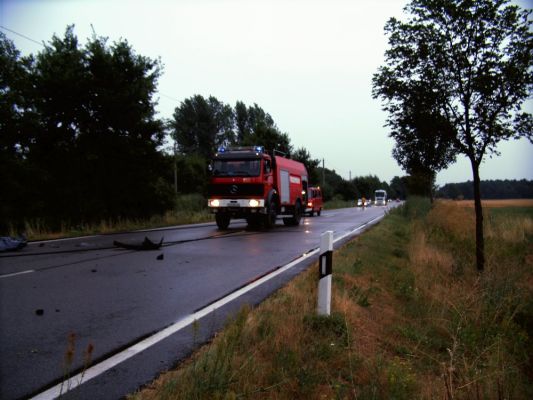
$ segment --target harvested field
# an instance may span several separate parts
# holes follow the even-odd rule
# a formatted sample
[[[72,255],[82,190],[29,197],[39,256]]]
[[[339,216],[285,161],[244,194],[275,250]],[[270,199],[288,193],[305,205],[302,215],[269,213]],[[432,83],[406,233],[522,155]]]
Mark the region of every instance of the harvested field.
[[[490,208],[513,207],[533,207],[533,199],[502,199],[500,200],[482,200],[482,206]],[[464,207],[474,207],[474,200],[457,200],[459,201],[451,200],[445,200]]]

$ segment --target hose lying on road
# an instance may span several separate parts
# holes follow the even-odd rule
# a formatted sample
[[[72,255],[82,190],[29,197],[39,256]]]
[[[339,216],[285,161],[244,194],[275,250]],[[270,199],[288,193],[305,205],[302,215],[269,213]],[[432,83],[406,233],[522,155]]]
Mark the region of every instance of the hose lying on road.
[[[132,250],[156,250],[160,248],[162,246],[164,237],[162,237],[159,243],[155,243],[146,237],[145,237],[144,241],[140,244],[130,244],[122,242],[116,241],[113,242],[114,246]]]

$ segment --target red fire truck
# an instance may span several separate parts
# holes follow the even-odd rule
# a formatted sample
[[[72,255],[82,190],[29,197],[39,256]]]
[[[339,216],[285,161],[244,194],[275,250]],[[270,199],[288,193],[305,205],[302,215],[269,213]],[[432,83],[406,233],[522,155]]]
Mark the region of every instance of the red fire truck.
[[[208,190],[208,206],[215,215],[217,226],[222,230],[227,229],[232,218],[245,218],[250,226],[263,226],[268,229],[273,226],[278,216],[282,217],[285,225],[299,225],[301,217],[305,210],[308,181],[308,175],[305,167],[302,163],[273,154],[267,154],[262,146],[250,146],[252,147],[219,148],[212,161],[212,175]]]
[[[309,216],[313,216],[316,211],[316,216],[320,216],[323,206],[323,202],[322,193],[320,187],[309,187],[308,190],[307,206],[305,212],[309,214]]]

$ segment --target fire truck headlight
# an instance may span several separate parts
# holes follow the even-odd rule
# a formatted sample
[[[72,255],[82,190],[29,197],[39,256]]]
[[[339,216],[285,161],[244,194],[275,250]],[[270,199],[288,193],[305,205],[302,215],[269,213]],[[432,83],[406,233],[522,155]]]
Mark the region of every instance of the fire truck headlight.
[[[312,203],[310,202],[308,202],[307,205],[308,207],[312,207]]]
[[[249,202],[249,206],[252,207],[258,207],[259,205],[259,201],[255,199],[251,199]]]
[[[210,206],[213,207],[219,207],[220,205],[220,203],[218,199],[214,199],[210,201]]]

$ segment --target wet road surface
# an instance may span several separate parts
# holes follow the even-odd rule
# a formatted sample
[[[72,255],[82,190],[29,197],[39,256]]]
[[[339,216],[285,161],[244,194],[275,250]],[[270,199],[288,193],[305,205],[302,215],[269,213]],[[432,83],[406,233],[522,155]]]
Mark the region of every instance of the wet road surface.
[[[89,345],[93,346],[91,364],[100,362],[201,309],[319,246],[321,234],[328,230],[334,231],[334,238],[338,238],[383,215],[388,208],[371,207],[364,210],[355,208],[326,211],[319,217],[305,217],[298,227],[285,227],[280,219],[271,231],[247,231],[244,221],[233,221],[227,231],[219,232],[213,223],[138,232],[31,243],[21,251],[0,254],[0,399],[27,398],[60,383],[65,376],[83,370]],[[67,393],[63,398],[119,398],[141,386],[191,352],[197,343],[208,339],[243,303],[256,304],[315,261],[317,257],[311,257],[297,266],[222,307],[200,321],[200,332],[185,329],[165,339]],[[114,247],[113,242],[140,243],[146,236],[155,243],[164,238],[163,246],[159,250],[139,251]],[[72,362],[66,362],[70,339]]]

